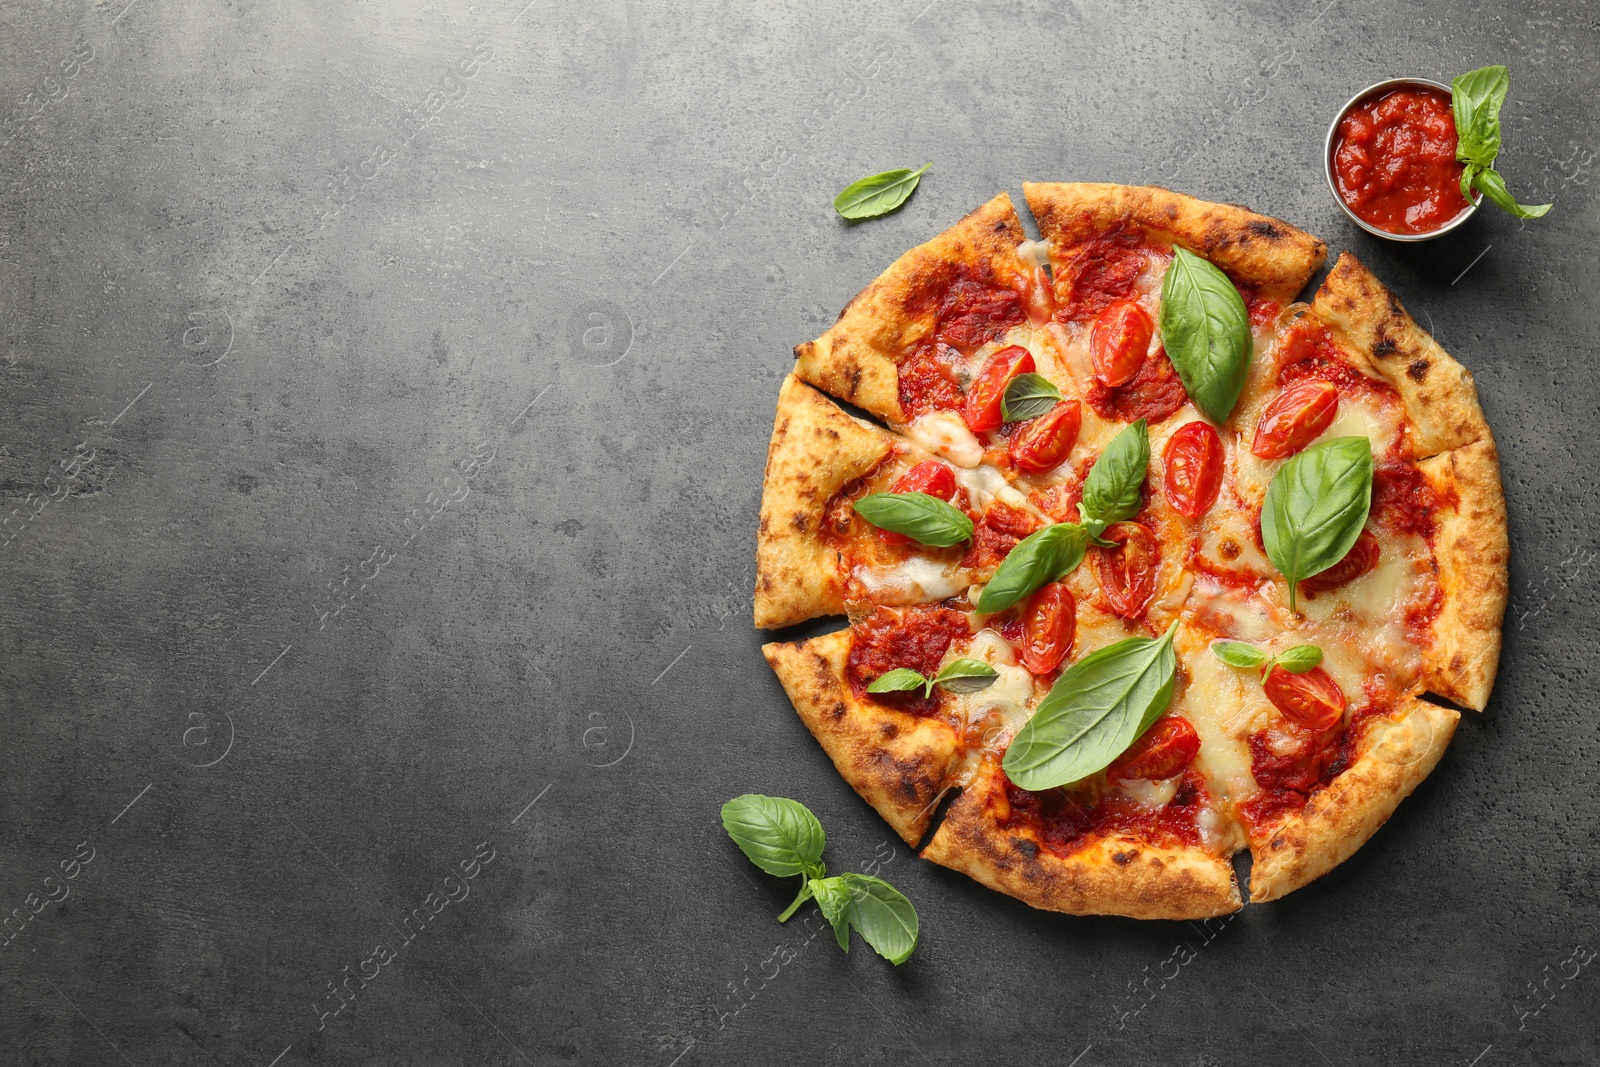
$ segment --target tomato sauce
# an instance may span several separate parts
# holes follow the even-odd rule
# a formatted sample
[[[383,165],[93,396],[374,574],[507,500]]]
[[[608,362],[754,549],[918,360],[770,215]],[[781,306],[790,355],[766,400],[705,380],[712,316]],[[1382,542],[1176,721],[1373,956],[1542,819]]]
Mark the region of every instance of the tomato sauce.
[[[1253,834],[1284,814],[1301,810],[1313,792],[1326,786],[1356,761],[1356,750],[1370,720],[1388,714],[1392,709],[1392,699],[1372,699],[1376,694],[1369,693],[1369,702],[1352,712],[1343,730],[1333,729],[1322,735],[1286,722],[1280,723],[1280,729],[1294,731],[1299,742],[1285,754],[1274,753],[1265,730],[1254,733],[1247,740],[1252,756],[1252,774],[1260,790],[1256,795],[1238,805],[1237,814]]]
[[[959,409],[965,400],[955,375],[954,360],[960,356],[944,346],[920,345],[898,365],[899,401],[908,421],[932,411]]]
[[[866,695],[866,686],[890,670],[904,666],[932,678],[953,641],[966,638],[970,633],[967,616],[960,611],[934,606],[912,608],[897,612],[880,608],[853,627],[853,639],[846,666],[846,676],[857,698],[874,700],[916,715],[934,715],[939,709],[939,689],[930,697],[924,697],[921,691]]]
[[[1436,523],[1435,513],[1440,504],[1438,497],[1417,466],[1410,461],[1387,458],[1378,461],[1374,471],[1371,508],[1372,522],[1390,530],[1432,538]]]
[[[1425,234],[1441,228],[1469,207],[1459,188],[1463,165],[1456,160],[1457,140],[1449,93],[1422,86],[1396,90],[1357,105],[1340,122],[1334,153],[1335,182],[1342,201],[1360,218],[1378,229],[1397,234]]]
[[[1137,279],[1147,266],[1151,255],[1162,255],[1159,251],[1149,247],[1141,230],[1124,220],[1075,246],[1065,254],[1057,278],[1057,320],[1064,322],[1088,319],[1116,301],[1129,296]],[[1093,224],[1085,213],[1084,228],[1092,228]]]
[[[1031,830],[1045,850],[1066,857],[1109,835],[1124,836],[1149,845],[1162,846],[1194,845],[1199,843],[1198,816],[1210,800],[1200,776],[1191,770],[1184,772],[1172,801],[1160,809],[1152,809],[1120,794],[1107,794],[1096,800],[1086,794],[1057,789],[1034,793],[1016,786],[1001,772],[1005,800],[993,798],[993,810],[1001,826]]]
[[[945,289],[936,317],[936,341],[956,348],[968,354],[985,344],[1002,339],[1013,328],[1021,324],[1026,317],[1026,309],[1018,290],[997,285],[992,278],[980,276],[974,269],[965,265],[955,265],[955,274]]]
[[[962,561],[962,566],[972,570],[984,570],[997,566],[1020,540],[1033,532],[1039,523],[1031,514],[1001,502],[994,502],[975,525],[972,544]]]
[[[1159,349],[1145,360],[1133,377],[1123,385],[1108,388],[1097,379],[1091,379],[1086,395],[1087,401],[1101,418],[1112,421],[1131,422],[1143,417],[1153,423],[1163,420],[1184,406],[1188,398],[1181,380],[1163,348]]]

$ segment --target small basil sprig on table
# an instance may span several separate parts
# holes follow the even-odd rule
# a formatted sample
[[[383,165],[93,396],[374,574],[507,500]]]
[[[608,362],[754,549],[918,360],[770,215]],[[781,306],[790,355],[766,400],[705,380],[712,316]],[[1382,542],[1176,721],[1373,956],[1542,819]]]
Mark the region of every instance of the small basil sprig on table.
[[[1078,661],[1064,672],[1008,747],[1001,765],[1011,781],[1023,789],[1039,791],[1075,782],[1108,766],[1130,747],[1167,709],[1173,694],[1177,669],[1173,641],[1178,627],[1175,622],[1161,638],[1132,637],[1101,649]]]
[[[901,534],[931,547],[950,547],[970,539],[973,534],[973,522],[968,516],[947,502],[921,492],[880,492],[871,494],[853,502],[853,509],[875,527]]]
[[[1305,673],[1318,666],[1323,658],[1322,650],[1316,645],[1295,645],[1274,656],[1248,643],[1234,640],[1218,640],[1211,645],[1211,649],[1218,659],[1230,666],[1243,669],[1259,669],[1263,678],[1276,666],[1295,674]]]
[[[1103,450],[1086,477],[1081,500],[1078,506],[1082,524],[1088,533],[1090,542],[1105,547],[1115,547],[1100,537],[1104,529],[1112,523],[1132,518],[1139,512],[1142,502],[1142,489],[1147,473],[1150,451],[1146,420],[1142,418],[1123,429]]]
[[[925,697],[930,696],[935,685],[955,693],[968,693],[978,691],[992,684],[998,676],[998,672],[986,662],[971,658],[959,658],[946,665],[931,679],[910,668],[896,668],[883,674],[866,687],[867,693],[881,693],[913,690],[922,687]]]
[[[1063,396],[1056,386],[1040,374],[1030,372],[1019,375],[1011,380],[1002,396],[1002,419],[1008,423],[1036,418],[1050,411],[1055,405],[1063,400]]]
[[[901,206],[915,190],[922,176],[932,166],[930,162],[915,170],[900,168],[865,177],[852,183],[839,193],[834,202],[835,211],[845,219],[858,220],[881,216]]]
[[[1452,111],[1458,139],[1456,159],[1465,164],[1461,177],[1461,190],[1464,197],[1474,202],[1474,188],[1513,216],[1520,218],[1538,218],[1547,213],[1552,205],[1523,206],[1510,194],[1502,177],[1492,166],[1501,148],[1500,112],[1509,89],[1509,75],[1505,65],[1491,65],[1457,76],[1452,83]]]
[[[1365,524],[1370,509],[1374,463],[1369,439],[1362,437],[1340,437],[1305,449],[1282,465],[1269,484],[1261,514],[1262,539],[1267,556],[1288,582],[1290,609],[1295,611],[1298,583],[1321,572],[1342,560],[1353,546]]]
[[[919,924],[915,909],[905,896],[884,880],[852,871],[828,878],[821,857],[826,838],[819,822],[805,806],[790,799],[747,794],[726,801],[721,810],[723,824],[730,836],[750,860],[767,873],[781,877],[800,875],[805,879],[797,898],[778,918],[786,922],[806,900],[815,899],[834,930],[840,946],[847,953],[849,929],[855,928],[875,951],[897,965],[910,957],[919,937]]]
[[[1253,346],[1248,310],[1239,292],[1225,273],[1208,261],[1174,245],[1173,258],[1164,278],[1160,299],[1159,322],[1162,343],[1187,392],[1199,410],[1216,423],[1225,422],[1234,407],[1248,375]]]

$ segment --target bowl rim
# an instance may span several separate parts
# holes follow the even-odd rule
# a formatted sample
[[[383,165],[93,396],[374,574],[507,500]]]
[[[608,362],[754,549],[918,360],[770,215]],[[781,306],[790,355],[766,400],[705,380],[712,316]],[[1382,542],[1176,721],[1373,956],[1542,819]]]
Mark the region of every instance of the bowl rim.
[[[1349,99],[1337,112],[1329,125],[1324,144],[1324,163],[1325,179],[1332,197],[1347,217],[1363,230],[1378,237],[1393,241],[1411,243],[1435,239],[1456,229],[1473,216],[1482,202],[1481,197],[1440,228],[1420,234],[1401,234],[1384,230],[1359,217],[1343,199],[1339,192],[1335,178],[1333,159],[1339,127],[1346,115],[1357,105],[1377,93],[1413,85],[1422,85],[1441,91],[1448,97],[1453,97],[1452,87],[1429,78],[1417,76],[1400,76],[1382,80],[1361,90]]]

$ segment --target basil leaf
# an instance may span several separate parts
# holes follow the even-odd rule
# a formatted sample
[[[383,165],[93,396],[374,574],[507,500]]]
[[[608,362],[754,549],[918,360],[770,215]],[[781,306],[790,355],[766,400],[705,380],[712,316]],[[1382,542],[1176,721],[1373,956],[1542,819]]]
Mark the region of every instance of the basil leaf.
[[[1211,649],[1218,659],[1230,666],[1243,669],[1253,669],[1262,667],[1271,661],[1271,656],[1252,645],[1240,641],[1220,640],[1212,643]]]
[[[1040,374],[1030,372],[1019,375],[1011,380],[1002,397],[1002,419],[1006,422],[1020,421],[1039,417],[1049,411],[1064,398],[1058,388]]]
[[[984,588],[976,608],[979,613],[1001,612],[1030,595],[1048,582],[1057,580],[1078,566],[1083,559],[1087,543],[1087,532],[1077,524],[1061,523],[1049,525],[1021,540],[1002,561],[994,576]]]
[[[1499,115],[1509,88],[1509,74],[1504,65],[1491,65],[1463,74],[1452,80],[1452,111],[1458,139],[1457,160],[1486,167],[1491,166],[1501,147],[1501,128]]]
[[[795,899],[791,903],[777,918],[780,923],[786,922],[804,903],[813,898],[812,879],[808,877],[803,883],[801,888]],[[816,874],[824,873],[820,863]]]
[[[894,493],[879,491],[853,502],[853,509],[874,526],[904,535],[923,544],[935,547],[949,547],[970,539],[973,534],[973,522],[967,515],[945,501],[921,492]]]
[[[849,894],[848,920],[874,950],[895,965],[903,963],[915,949],[919,935],[919,921],[914,907],[907,897],[888,883],[878,878],[854,872],[846,872],[837,877],[844,884]]]
[[[915,190],[922,176],[931,166],[931,161],[917,170],[895,169],[866,177],[850,184],[834,199],[833,205],[837,213],[846,219],[857,220],[881,216],[901,206]]]
[[[930,693],[933,682],[912,668],[895,668],[880,676],[867,686],[866,693],[881,693],[907,691],[921,688]]]
[[[727,802],[721,808],[722,822],[729,835],[751,861],[768,874],[781,877],[796,875],[820,876],[823,871],[821,856],[825,843],[825,834],[818,820],[805,806],[793,800],[746,793]]]
[[[991,685],[998,676],[998,672],[989,664],[983,661],[971,658],[959,658],[940,670],[933,683],[953,693],[968,693],[978,691]]]
[[[1463,197],[1470,203],[1475,202],[1476,199],[1473,194],[1473,184],[1478,173],[1484,168],[1476,163],[1467,163],[1464,167],[1460,179],[1460,190]]]
[[[1290,459],[1275,474],[1266,493],[1261,515],[1263,542],[1267,556],[1289,583],[1290,607],[1295,611],[1298,583],[1338,563],[1349,552],[1363,528],[1370,509],[1374,463],[1369,440],[1364,437],[1341,437],[1312,446]]]
[[[1272,661],[1274,665],[1296,674],[1308,672],[1318,666],[1323,658],[1323,651],[1316,645],[1298,645],[1290,648],[1281,653]]]
[[[1146,420],[1142,418],[1123,429],[1104,449],[1090,470],[1084,482],[1080,512],[1085,518],[1099,524],[1099,529],[1092,531],[1097,538],[1106,525],[1134,517],[1139,512],[1150,454]]]
[[[813,879],[809,884],[823,914],[833,928],[840,948],[845,952],[849,952],[849,936],[851,893],[842,875],[823,879]]]
[[[1510,193],[1501,175],[1492,168],[1486,167],[1477,171],[1472,180],[1472,186],[1508,213],[1517,218],[1538,218],[1543,216],[1551,209],[1551,204],[1528,206],[1521,205]]]
[[[1073,664],[1058,680],[1008,748],[1001,765],[1012,782],[1026,790],[1039,791],[1075,782],[1106,767],[1129,747],[1166,710],[1172,699],[1176,674],[1176,661],[1173,646],[1176,624],[1159,640],[1134,636],[1097,651]]]
[[[1232,411],[1248,375],[1253,346],[1248,313],[1244,301],[1227,275],[1208,261],[1174,245],[1174,256],[1163,282],[1159,309],[1160,331],[1165,350],[1195,405],[1216,423],[1224,422]]]

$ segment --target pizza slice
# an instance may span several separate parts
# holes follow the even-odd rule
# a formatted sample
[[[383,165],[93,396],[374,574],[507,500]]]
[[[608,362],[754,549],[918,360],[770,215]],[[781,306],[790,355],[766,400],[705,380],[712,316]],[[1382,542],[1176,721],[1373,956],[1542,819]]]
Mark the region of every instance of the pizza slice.
[[[782,386],[767,462],[757,543],[756,626],[776,629],[822,615],[843,614],[851,603],[898,605],[933,602],[964,593],[973,582],[986,579],[1017,541],[1052,520],[1037,504],[988,466],[961,467],[934,456],[915,442],[847,414],[824,395],[791,374]],[[912,492],[930,494],[952,505],[974,523],[971,537],[943,548],[920,543],[905,535],[876,527],[855,511],[853,504],[872,494]]]

